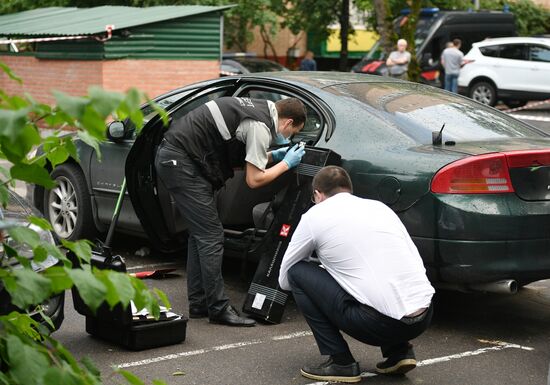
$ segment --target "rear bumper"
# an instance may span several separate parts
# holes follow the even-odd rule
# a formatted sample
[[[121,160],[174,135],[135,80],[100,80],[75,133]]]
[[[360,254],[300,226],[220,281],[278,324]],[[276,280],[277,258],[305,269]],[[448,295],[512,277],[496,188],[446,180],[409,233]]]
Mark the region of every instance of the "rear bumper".
[[[413,237],[421,255],[430,257],[424,259],[427,271],[431,281],[435,283],[470,284],[492,282],[507,279],[512,279],[524,284],[538,280],[550,278],[550,238],[543,239],[521,240],[477,241],[441,240]]]

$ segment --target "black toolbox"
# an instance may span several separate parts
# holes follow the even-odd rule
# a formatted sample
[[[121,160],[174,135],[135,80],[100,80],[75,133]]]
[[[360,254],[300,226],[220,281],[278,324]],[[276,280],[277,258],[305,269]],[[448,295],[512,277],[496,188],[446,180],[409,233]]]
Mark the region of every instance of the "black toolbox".
[[[157,321],[146,315],[133,314],[131,306],[124,309],[120,304],[110,309],[107,303],[103,303],[94,314],[91,310],[83,301],[77,289],[73,286],[72,293],[75,310],[86,317],[86,332],[93,336],[122,346],[131,350],[141,350],[180,343],[184,341],[186,336],[187,317],[167,311],[161,312],[161,316]],[[101,248],[101,251],[92,253],[91,265],[101,269],[110,269],[125,273],[126,269],[123,259],[119,256],[111,256],[107,248]]]

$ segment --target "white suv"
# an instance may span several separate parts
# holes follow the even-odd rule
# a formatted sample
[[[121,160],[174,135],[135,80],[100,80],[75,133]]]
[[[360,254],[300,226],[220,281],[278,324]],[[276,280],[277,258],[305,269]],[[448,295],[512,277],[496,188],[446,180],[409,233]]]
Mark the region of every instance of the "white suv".
[[[550,38],[511,37],[488,39],[474,44],[469,52],[464,58],[466,63],[461,70],[458,80],[459,93],[466,95],[482,103],[494,106],[499,99],[512,108],[521,106],[532,100],[550,99]]]

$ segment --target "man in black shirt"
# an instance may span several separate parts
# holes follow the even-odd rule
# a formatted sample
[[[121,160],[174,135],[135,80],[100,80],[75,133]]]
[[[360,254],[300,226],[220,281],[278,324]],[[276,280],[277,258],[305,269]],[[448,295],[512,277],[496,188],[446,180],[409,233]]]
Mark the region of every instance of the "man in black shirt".
[[[202,105],[173,123],[167,131],[159,149],[155,164],[158,174],[174,198],[178,208],[189,226],[187,279],[190,318],[209,317],[210,322],[234,326],[254,326],[255,321],[243,317],[231,306],[225,293],[221,267],[223,255],[223,228],[218,215],[214,192],[223,186],[226,180],[233,176],[233,167],[245,167],[247,184],[252,188],[261,187],[271,182],[288,170],[298,165],[304,153],[304,149],[297,145],[292,148],[284,147],[271,152],[266,151],[270,145],[286,143],[288,138],[300,131],[304,125],[306,117],[305,105],[297,98],[286,98],[275,103],[266,100],[234,97],[223,97]],[[275,164],[266,169],[268,163]]]

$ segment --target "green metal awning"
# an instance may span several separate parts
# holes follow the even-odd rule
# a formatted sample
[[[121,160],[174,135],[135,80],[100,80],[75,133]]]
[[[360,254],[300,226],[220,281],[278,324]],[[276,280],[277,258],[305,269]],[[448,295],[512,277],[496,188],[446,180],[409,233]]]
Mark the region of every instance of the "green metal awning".
[[[223,11],[232,7],[232,5],[224,6],[194,6],[157,6],[144,8],[120,6],[105,6],[90,8],[55,7],[43,8],[6,15],[0,15],[0,36],[8,37],[13,36],[56,36],[89,35],[104,33],[107,25],[114,25],[114,31],[118,30],[158,22],[219,11]]]

